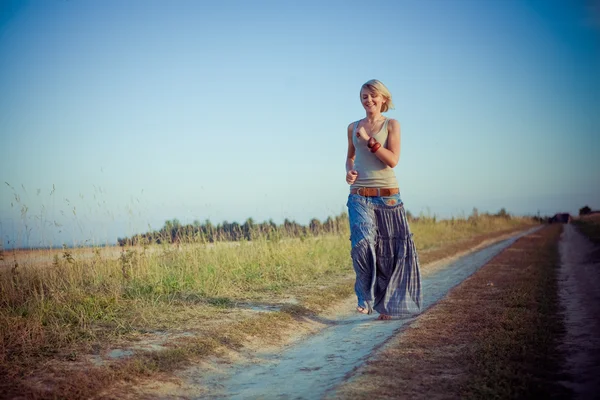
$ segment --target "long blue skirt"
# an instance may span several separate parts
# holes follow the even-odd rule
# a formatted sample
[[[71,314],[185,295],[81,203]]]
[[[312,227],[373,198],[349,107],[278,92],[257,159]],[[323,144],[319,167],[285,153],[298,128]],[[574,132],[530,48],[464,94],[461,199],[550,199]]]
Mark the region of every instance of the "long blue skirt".
[[[421,282],[418,257],[403,205],[399,194],[386,197],[364,197],[357,194],[349,194],[348,203],[352,247],[351,255],[356,276],[355,290],[359,306],[374,310],[382,314],[398,317],[407,317],[420,312],[422,301]]]

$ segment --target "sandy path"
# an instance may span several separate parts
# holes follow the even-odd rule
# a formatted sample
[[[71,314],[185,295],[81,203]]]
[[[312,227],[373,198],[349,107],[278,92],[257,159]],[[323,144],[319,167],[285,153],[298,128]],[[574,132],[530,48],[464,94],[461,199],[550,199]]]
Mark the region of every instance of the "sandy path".
[[[559,247],[561,258],[561,267],[559,275],[559,293],[564,312],[566,332],[561,348],[566,356],[565,372],[569,374],[571,379],[563,384],[573,390],[577,399],[591,399],[600,397],[600,267],[600,263],[594,262],[591,256],[593,252],[599,250],[571,224],[565,224]]]
[[[179,395],[195,398],[210,398],[247,399],[270,398],[315,399],[324,397],[350,373],[361,364],[378,348],[394,334],[419,318],[413,318],[383,322],[374,320],[374,316],[364,316],[345,312],[323,321],[327,326],[318,333],[276,352],[258,354],[250,360],[228,365],[213,365],[213,370],[208,372],[206,368],[192,368],[178,374],[188,388],[179,387]],[[451,288],[457,285],[522,236],[540,228],[534,228],[467,255],[446,265],[423,279],[424,310],[444,297]],[[169,398],[172,394],[161,397]],[[348,310],[354,307],[349,304]]]

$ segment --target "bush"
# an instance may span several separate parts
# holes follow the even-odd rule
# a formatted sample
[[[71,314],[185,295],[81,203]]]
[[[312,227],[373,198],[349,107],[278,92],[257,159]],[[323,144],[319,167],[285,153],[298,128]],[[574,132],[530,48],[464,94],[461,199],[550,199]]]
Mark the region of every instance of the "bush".
[[[592,210],[591,209],[588,205],[585,206],[579,209],[579,215],[581,216],[585,215],[590,214]]]

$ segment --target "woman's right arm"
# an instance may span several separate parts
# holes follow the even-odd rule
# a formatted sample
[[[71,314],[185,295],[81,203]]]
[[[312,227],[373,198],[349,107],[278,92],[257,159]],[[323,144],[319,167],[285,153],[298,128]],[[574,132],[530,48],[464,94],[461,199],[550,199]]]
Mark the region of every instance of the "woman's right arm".
[[[354,124],[352,122],[347,129],[347,134],[348,144],[346,164],[346,182],[350,185],[354,183],[358,175],[357,171],[354,170],[355,150],[352,137]]]

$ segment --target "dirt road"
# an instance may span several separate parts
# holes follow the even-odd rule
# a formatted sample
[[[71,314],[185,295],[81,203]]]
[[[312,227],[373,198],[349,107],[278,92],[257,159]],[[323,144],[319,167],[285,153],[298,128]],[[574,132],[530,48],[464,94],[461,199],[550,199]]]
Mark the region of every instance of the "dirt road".
[[[563,383],[572,389],[576,398],[587,399],[599,398],[600,394],[600,265],[593,257],[593,253],[599,250],[571,224],[566,224],[564,228],[559,246],[561,257],[561,267],[559,277],[559,289],[561,303],[564,308],[564,314],[566,330],[564,341],[561,347],[566,357],[565,371],[569,374],[571,379]]]

